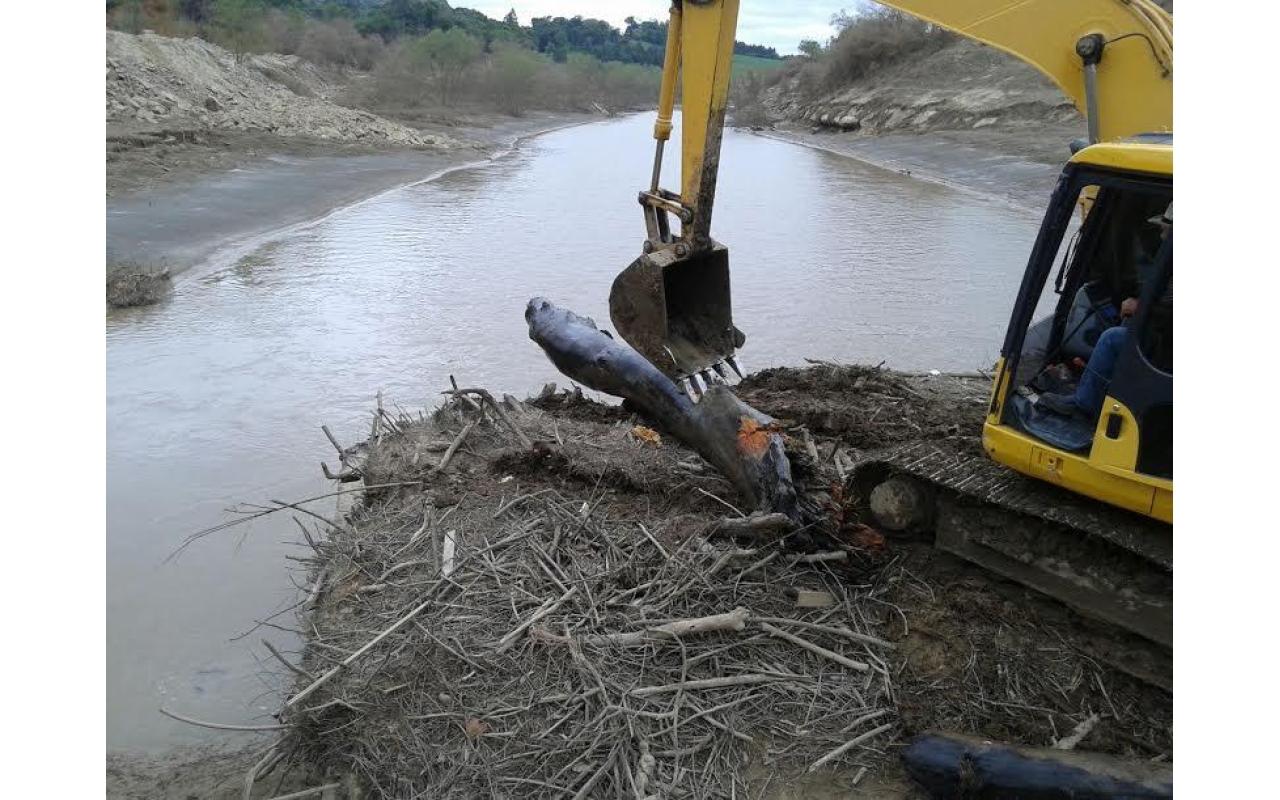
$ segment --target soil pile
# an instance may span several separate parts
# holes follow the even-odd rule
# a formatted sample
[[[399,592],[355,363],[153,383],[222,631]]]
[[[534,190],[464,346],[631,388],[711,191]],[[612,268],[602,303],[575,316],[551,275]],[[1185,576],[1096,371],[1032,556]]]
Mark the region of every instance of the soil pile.
[[[824,797],[852,791],[872,796],[909,796],[894,754],[905,737],[936,727],[1043,747],[1096,716],[1081,749],[1167,759],[1171,744],[1172,697],[1110,668],[1091,656],[1088,626],[1061,608],[937,553],[921,542],[886,537],[857,518],[843,479],[864,452],[913,437],[973,437],[980,424],[986,380],[959,376],[910,376],[869,368],[824,366],[808,370],[769,370],[744,382],[741,397],[791,425],[795,469],[813,486],[827,485],[840,536],[821,553],[797,552],[792,539],[728,542],[715,535],[722,518],[738,516],[728,484],[696,455],[626,411],[551,388],[530,404],[456,398],[429,418],[377,414],[372,439],[347,457],[369,488],[349,518],[310,533],[308,644],[295,690],[280,717],[290,726],[278,746],[320,769],[319,781],[356,779],[378,796],[557,796]]]
[[[799,77],[786,80],[764,92],[764,106],[772,117],[841,130],[856,130],[869,134],[993,128],[1002,129],[1031,129],[1069,125],[1083,127],[1082,118],[1067,97],[1035,69],[1004,53],[966,40],[960,40],[925,56],[891,63],[846,86],[814,96],[803,91]]]
[[[137,35],[108,30],[106,34],[106,112],[108,123],[120,127],[157,127],[206,130],[264,132],[278,136],[411,147],[449,147],[453,142],[445,136],[424,133],[367,112],[340,106],[326,99],[333,89],[321,70],[296,56],[256,55],[238,58],[227,50],[198,38],[171,38],[148,33]]]

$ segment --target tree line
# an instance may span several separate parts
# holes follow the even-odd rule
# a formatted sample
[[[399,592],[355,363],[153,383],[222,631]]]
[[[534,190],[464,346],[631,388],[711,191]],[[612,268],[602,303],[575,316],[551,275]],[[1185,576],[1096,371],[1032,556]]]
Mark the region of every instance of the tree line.
[[[667,22],[628,17],[622,31],[599,19],[551,16],[533,18],[528,25],[522,25],[513,9],[500,21],[472,9],[452,6],[445,0],[387,0],[378,4],[369,0],[106,0],[108,19],[115,27],[133,31],[147,28],[172,35],[199,33],[222,39],[234,49],[260,50],[271,38],[271,28],[304,29],[309,21],[341,31],[341,38],[350,39],[352,33],[389,45],[400,39],[422,37],[434,31],[459,30],[481,42],[485,52],[492,52],[496,44],[514,44],[545,55],[557,63],[567,63],[570,53],[584,53],[605,62],[659,66],[663,63]],[[735,53],[774,59],[781,58],[773,47],[735,42]]]

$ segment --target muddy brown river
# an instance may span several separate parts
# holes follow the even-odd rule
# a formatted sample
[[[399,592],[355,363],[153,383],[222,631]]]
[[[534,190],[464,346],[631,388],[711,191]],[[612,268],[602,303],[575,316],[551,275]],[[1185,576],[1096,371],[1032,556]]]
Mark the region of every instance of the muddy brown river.
[[[107,736],[109,749],[155,750],[223,734],[182,725],[156,713],[159,705],[205,720],[262,724],[279,702],[279,679],[261,640],[268,639],[286,652],[297,648],[288,606],[298,598],[288,556],[303,556],[295,524],[282,513],[204,538],[173,561],[165,560],[189,533],[232,518],[226,509],[240,502],[290,501],[330,491],[318,463],[335,455],[318,427],[325,422],[345,444],[364,436],[376,392],[406,410],[434,405],[452,373],[460,382],[523,395],[558,377],[525,332],[524,301],[538,293],[606,323],[610,281],[639,251],[643,229],[635,194],[648,180],[652,115],[639,115],[549,133],[490,163],[384,193],[307,224],[234,245],[178,278],[174,296],[158,306],[108,314]],[[748,369],[820,359],[875,363],[906,369],[973,370],[993,363],[1038,222],[1036,213],[808,148],[728,130],[713,230],[730,247],[736,320],[749,338],[742,354]]]

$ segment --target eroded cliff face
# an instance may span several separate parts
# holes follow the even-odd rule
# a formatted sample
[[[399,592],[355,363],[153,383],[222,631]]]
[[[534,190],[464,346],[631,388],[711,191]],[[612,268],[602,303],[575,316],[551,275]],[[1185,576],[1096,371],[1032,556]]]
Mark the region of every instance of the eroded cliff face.
[[[790,76],[764,92],[763,103],[772,118],[834,129],[872,134],[994,128],[1031,128],[1048,125],[1056,127],[1078,121],[1083,131],[1083,120],[1070,101],[1060,90],[1033,68],[997,50],[967,41],[957,41],[933,53],[890,63],[845,86],[817,92],[807,90],[800,75]]]

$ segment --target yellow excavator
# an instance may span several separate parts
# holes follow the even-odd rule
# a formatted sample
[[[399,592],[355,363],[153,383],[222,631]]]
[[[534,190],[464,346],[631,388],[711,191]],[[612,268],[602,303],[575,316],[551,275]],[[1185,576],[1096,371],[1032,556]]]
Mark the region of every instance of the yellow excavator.
[[[1051,197],[1019,287],[997,366],[981,439],[986,458],[925,441],[884,452],[862,464],[853,477],[856,489],[885,528],[930,530],[937,546],[1165,647],[1172,646],[1172,16],[1150,0],[882,0],[882,4],[1014,55],[1052,79],[1087,119],[1088,141],[1074,143]],[[651,183],[638,195],[646,226],[643,253],[615,279],[610,296],[611,317],[620,334],[696,399],[713,383],[741,376],[740,350],[747,339],[733,323],[727,248],[710,236],[740,0],[673,0],[654,137],[657,140]],[[671,132],[678,79],[681,97],[681,180],[679,193],[661,187],[663,147]],[[1061,399],[1091,381],[1101,407],[1063,410]],[[1123,311],[1123,333],[1106,335],[1108,364],[1093,360],[1101,342]],[[1051,277],[1053,313],[1032,324]]]

